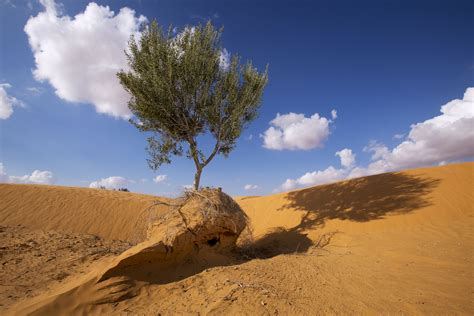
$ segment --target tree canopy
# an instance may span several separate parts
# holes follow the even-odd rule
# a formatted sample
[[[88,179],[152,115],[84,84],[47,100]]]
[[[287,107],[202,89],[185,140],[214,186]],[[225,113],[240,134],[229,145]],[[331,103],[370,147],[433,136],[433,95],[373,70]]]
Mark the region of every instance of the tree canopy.
[[[198,190],[202,171],[216,155],[221,154],[226,157],[236,147],[236,142],[245,127],[257,117],[263,92],[268,80],[268,68],[263,72],[258,72],[249,60],[242,65],[238,55],[228,55],[221,45],[222,28],[218,30],[210,23],[193,27],[187,27],[180,33],[175,35],[170,27],[165,33],[155,20],[143,30],[140,39],[130,38],[129,49],[126,53],[130,69],[117,74],[122,85],[131,96],[128,105],[135,118],[130,120],[140,131],[153,133],[148,139],[149,167],[156,171],[162,164],[170,163],[173,155],[180,156],[184,154],[194,161],[196,169],[194,188]],[[211,152],[207,156],[197,144],[197,136],[210,133],[216,141]]]

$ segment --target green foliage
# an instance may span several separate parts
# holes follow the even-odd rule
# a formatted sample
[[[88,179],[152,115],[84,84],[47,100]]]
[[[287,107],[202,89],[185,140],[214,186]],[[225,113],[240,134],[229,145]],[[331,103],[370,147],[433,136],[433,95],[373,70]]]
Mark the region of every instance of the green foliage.
[[[199,181],[202,170],[218,153],[227,157],[234,148],[237,140],[246,126],[257,117],[262,95],[268,80],[267,70],[260,74],[249,61],[242,65],[238,55],[231,56],[228,67],[223,67],[221,61],[222,48],[220,41],[222,30],[216,30],[210,22],[193,28],[187,28],[175,37],[170,27],[165,33],[155,20],[144,31],[140,39],[131,38],[127,55],[130,71],[122,71],[117,74],[121,83],[131,96],[128,106],[138,121],[130,121],[141,131],[152,132],[153,136],[148,138],[149,165],[154,171],[165,163],[170,163],[172,155],[180,156],[184,154],[194,161],[196,168],[195,189],[199,189]],[[207,157],[198,146],[197,136],[209,133],[217,140],[212,151]]]

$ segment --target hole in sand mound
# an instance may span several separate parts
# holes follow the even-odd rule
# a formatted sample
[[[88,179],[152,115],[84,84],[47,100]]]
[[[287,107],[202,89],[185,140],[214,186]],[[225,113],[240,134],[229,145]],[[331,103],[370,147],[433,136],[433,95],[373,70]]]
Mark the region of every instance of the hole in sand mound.
[[[218,244],[220,240],[220,238],[218,237],[214,237],[214,238],[207,240],[207,244],[212,247]]]

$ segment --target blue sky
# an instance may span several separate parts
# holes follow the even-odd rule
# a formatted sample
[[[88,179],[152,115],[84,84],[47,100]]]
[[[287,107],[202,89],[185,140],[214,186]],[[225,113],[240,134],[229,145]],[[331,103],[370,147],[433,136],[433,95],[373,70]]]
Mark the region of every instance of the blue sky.
[[[228,159],[218,156],[203,172],[202,185],[220,186],[232,195],[257,195],[392,170],[470,160],[474,157],[474,90],[467,89],[474,86],[474,2],[469,1],[210,1],[97,1],[94,7],[87,1],[13,1],[0,0],[0,113],[0,180],[5,182],[44,183],[72,186],[88,186],[100,183],[128,187],[131,191],[170,196],[193,182],[194,164],[185,158],[177,158],[154,174],[147,166],[146,137],[120,116],[124,111],[121,93],[107,72],[94,76],[93,70],[103,66],[104,61],[120,66],[123,35],[113,34],[121,24],[131,34],[143,18],[156,20],[165,27],[172,23],[178,30],[211,19],[217,26],[224,26],[223,45],[227,51],[252,60],[257,68],[262,69],[269,63],[269,83],[265,91],[259,118],[246,130]],[[89,23],[106,22],[100,30],[84,31]],[[125,6],[135,11],[122,12],[123,20],[118,20],[119,11]],[[73,49],[75,44],[89,49],[89,54]],[[151,180],[158,175],[167,175],[157,183]],[[96,51],[110,53],[107,57],[99,58]],[[87,19],[77,18],[88,8]],[[330,115],[334,108],[337,116]]]

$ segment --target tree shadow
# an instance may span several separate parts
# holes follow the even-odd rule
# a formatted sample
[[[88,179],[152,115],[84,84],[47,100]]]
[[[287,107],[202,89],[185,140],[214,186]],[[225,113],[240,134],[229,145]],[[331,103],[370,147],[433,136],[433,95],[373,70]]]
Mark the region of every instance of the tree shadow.
[[[319,186],[287,193],[287,202],[279,210],[291,209],[306,212],[298,225],[290,229],[281,229],[271,232],[255,242],[255,247],[262,249],[261,253],[271,256],[293,252],[305,252],[313,245],[313,241],[308,238],[304,231],[310,229],[320,228],[324,227],[327,220],[337,219],[346,221],[365,222],[384,218],[389,215],[406,214],[422,208],[432,204],[427,195],[439,184],[440,180],[421,176],[408,175],[404,173],[387,173]]]
[[[278,255],[300,252],[305,252],[313,245],[313,241],[305,234],[296,230],[290,229],[289,230],[282,227],[278,227],[257,240],[238,246],[237,251],[241,257],[248,259],[258,258],[261,259],[271,258]]]

